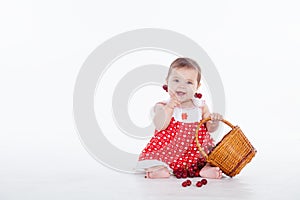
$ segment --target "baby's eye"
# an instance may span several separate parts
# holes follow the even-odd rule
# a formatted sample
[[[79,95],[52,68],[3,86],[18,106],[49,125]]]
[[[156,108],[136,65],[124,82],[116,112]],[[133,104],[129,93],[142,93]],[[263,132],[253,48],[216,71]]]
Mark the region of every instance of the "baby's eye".
[[[179,82],[179,80],[177,79],[172,80],[175,82]]]
[[[186,83],[191,84],[193,85],[193,82],[189,81]]]

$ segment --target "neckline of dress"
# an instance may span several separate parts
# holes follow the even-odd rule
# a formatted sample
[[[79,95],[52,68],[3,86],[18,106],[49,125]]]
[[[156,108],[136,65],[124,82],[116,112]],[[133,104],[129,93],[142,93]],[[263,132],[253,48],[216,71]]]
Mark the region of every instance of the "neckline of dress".
[[[193,109],[198,108],[197,103],[195,101],[197,100],[193,99],[192,100],[193,107],[189,107],[185,108],[177,107],[180,109],[192,110]]]
[[[189,107],[185,108],[177,107],[175,108],[182,110],[190,110],[198,108],[194,105],[193,107]]]

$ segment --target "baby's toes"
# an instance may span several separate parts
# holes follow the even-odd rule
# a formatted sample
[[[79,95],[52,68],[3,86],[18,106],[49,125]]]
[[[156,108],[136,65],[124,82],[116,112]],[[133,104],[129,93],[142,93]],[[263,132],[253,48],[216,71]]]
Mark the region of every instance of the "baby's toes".
[[[218,170],[217,174],[218,173],[217,177],[218,179],[222,178],[222,171],[221,170]]]

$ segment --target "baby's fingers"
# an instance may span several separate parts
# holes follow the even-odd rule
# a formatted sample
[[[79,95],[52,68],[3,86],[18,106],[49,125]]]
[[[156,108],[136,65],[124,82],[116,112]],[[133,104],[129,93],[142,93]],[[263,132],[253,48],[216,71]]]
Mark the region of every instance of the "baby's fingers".
[[[215,121],[219,121],[223,119],[223,116],[217,113],[213,113],[210,115],[211,119],[211,120]]]
[[[176,99],[171,99],[170,103],[175,107],[180,105],[180,102]]]
[[[171,90],[169,90],[170,97],[173,99],[177,99],[175,92],[174,92]]]

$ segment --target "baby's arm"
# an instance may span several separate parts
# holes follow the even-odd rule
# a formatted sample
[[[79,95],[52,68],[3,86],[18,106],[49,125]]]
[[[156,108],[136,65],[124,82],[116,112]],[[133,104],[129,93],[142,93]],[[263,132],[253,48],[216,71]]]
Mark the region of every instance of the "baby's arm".
[[[206,125],[208,132],[212,132],[216,131],[219,125],[219,121],[223,119],[222,115],[221,115],[217,113],[210,113],[207,105],[204,105],[203,109],[203,113],[202,118],[204,119],[210,117],[211,117],[211,120],[206,123]]]
[[[154,108],[155,115],[153,120],[156,130],[163,130],[167,128],[171,120],[173,113],[175,107],[179,105],[180,105],[180,103],[176,97],[176,95],[171,91],[169,91],[170,97],[171,97],[169,102],[166,104],[165,105],[161,104],[156,104]]]
[[[155,115],[153,120],[156,130],[163,130],[167,128],[169,124],[172,117],[173,111],[174,110],[166,105],[160,104],[156,104],[154,108]]]

